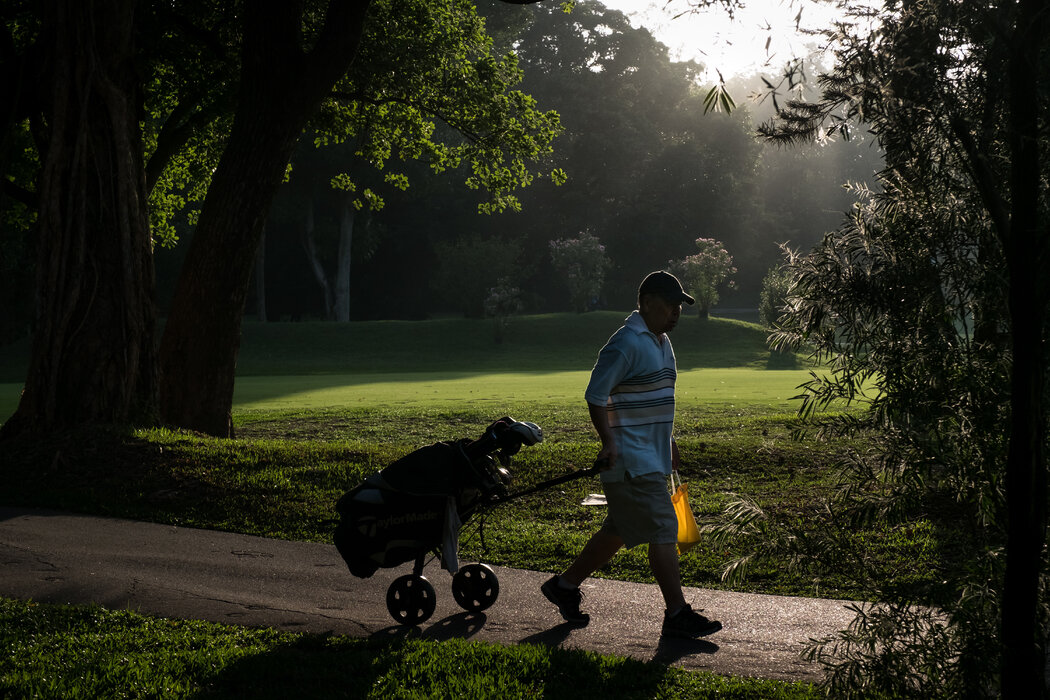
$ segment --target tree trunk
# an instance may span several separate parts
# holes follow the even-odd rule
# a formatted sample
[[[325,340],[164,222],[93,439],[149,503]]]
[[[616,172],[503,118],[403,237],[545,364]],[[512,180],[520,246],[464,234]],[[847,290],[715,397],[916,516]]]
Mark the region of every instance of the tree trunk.
[[[283,125],[257,117],[238,115],[231,133],[231,139],[214,174],[177,286],[160,348],[161,398],[162,417],[166,423],[218,436],[232,436],[231,412],[235,367],[240,338],[240,328],[250,276],[266,215],[301,128],[301,124]]]
[[[1045,377],[1041,354],[1042,320],[1045,316],[1045,303],[1040,314],[1032,307],[1032,296],[1027,295],[1035,286],[1020,278],[1032,271],[1016,269],[1032,265],[1012,265],[1015,274],[1011,280],[1011,314],[1013,318],[1013,355],[1010,439],[1006,475],[1007,532],[1006,571],[1002,598],[1001,624],[1003,645],[1002,698],[1037,699],[1046,697],[1045,660],[1037,613],[1042,554],[1046,538],[1046,497],[1047,481],[1043,445],[1044,439],[1043,384]]]
[[[1042,35],[1040,17],[1045,16],[1047,3],[1040,0],[1021,0],[1009,67],[1011,158],[1010,194],[1011,222],[1004,243],[1010,279],[1009,300],[1013,345],[1011,389],[1011,428],[1005,480],[1007,515],[1006,571],[1002,598],[1001,627],[1003,650],[1001,689],[1003,699],[1033,699],[1046,698],[1044,641],[1037,617],[1040,573],[1047,526],[1047,478],[1044,451],[1045,442],[1043,328],[1048,306],[1046,286],[1042,279],[1048,248],[1048,232],[1040,227],[1041,160],[1039,134],[1038,92],[1031,87],[1037,83]]]
[[[304,224],[301,234],[301,242],[312,272],[316,281],[322,292],[325,312],[323,317],[327,320],[333,320],[334,316],[332,290],[326,273],[320,259],[315,239],[315,201],[311,196],[308,200],[305,212]]]
[[[91,423],[155,422],[157,405],[154,335],[155,331],[154,278],[145,186],[143,147],[139,136],[140,90],[134,64],[136,0],[48,2],[43,12],[51,68],[49,100],[45,108],[48,140],[40,178],[37,323],[24,392],[15,415],[4,426],[4,435],[35,434]]]
[[[254,271],[256,302],[256,314],[257,320],[263,323],[267,322],[265,274],[265,228],[260,236]]]
[[[216,169],[177,286],[160,350],[161,412],[166,423],[219,436],[232,436],[232,399],[241,323],[250,276],[265,219],[296,143],[308,119],[315,114],[337,80],[347,71],[359,46],[368,0],[332,0],[311,51],[303,53],[301,6],[297,3],[248,3],[243,7],[244,29],[241,83],[229,143]]]
[[[356,211],[352,203],[353,198],[348,192],[343,198],[342,206],[339,223],[339,239],[334,309],[334,320],[340,322],[350,322],[350,306],[351,254]]]

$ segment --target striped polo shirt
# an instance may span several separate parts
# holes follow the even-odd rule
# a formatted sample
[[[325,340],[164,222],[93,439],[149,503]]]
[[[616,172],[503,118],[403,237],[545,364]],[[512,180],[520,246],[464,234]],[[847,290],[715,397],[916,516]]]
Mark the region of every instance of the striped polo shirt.
[[[656,472],[669,474],[671,470],[671,438],[675,409],[676,363],[670,340],[665,333],[659,337],[649,331],[639,312],[634,311],[600,351],[585,393],[587,403],[606,407],[618,450],[616,467],[601,474],[603,481],[622,481],[626,473],[634,476]]]

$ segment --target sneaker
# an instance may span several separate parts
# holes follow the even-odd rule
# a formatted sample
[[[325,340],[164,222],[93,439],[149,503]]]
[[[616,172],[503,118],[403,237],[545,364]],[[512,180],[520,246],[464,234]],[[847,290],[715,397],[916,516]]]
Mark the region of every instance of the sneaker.
[[[589,615],[580,611],[580,606],[582,599],[582,593],[578,588],[566,589],[558,584],[558,576],[554,575],[541,586],[541,591],[548,600],[557,606],[562,617],[569,622],[581,625],[589,624]]]
[[[661,635],[671,637],[694,639],[714,633],[722,629],[722,624],[716,620],[710,620],[704,616],[692,610],[691,606],[687,604],[681,611],[672,617],[668,617],[666,611]]]

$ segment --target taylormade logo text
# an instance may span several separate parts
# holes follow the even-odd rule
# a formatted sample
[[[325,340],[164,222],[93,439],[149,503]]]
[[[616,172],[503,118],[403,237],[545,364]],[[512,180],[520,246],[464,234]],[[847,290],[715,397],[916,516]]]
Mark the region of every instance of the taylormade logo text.
[[[361,518],[358,525],[360,531],[370,537],[374,537],[379,530],[384,530],[396,526],[437,519],[441,516],[437,510],[428,510],[430,511],[411,512],[400,515],[393,515],[380,519]]]

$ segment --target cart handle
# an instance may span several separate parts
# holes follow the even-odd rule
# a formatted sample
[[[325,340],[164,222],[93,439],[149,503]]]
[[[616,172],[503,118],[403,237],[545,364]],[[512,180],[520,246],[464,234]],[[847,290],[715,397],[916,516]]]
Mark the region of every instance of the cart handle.
[[[530,488],[520,492],[508,495],[497,502],[502,503],[535,493],[560,484],[595,475],[606,469],[606,464],[604,460],[595,462],[593,466],[582,470],[578,470],[540,483]]]

